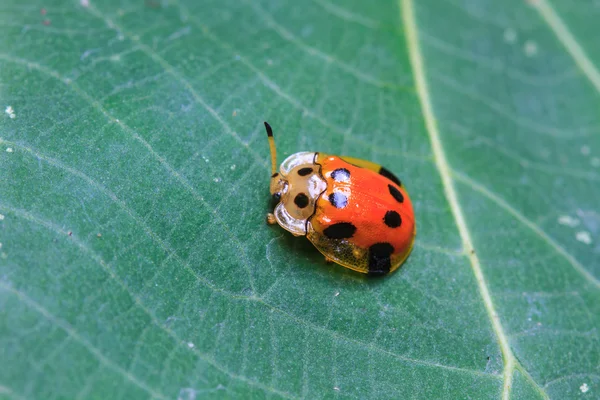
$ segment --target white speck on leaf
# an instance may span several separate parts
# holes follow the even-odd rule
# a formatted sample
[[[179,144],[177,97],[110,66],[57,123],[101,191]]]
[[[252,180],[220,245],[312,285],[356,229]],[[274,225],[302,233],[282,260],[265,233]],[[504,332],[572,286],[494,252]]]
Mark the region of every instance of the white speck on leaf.
[[[577,240],[585,244],[589,244],[588,245],[592,243],[592,239],[590,233],[586,231],[579,231],[581,232],[577,232],[576,237]]]
[[[336,292],[334,296],[335,297],[339,296],[340,292]]]
[[[339,391],[340,391],[340,388],[336,386],[337,387],[333,387],[334,390]]]
[[[504,32],[504,40],[508,43],[513,43],[516,41],[517,37],[516,31],[515,30],[511,28],[507,28]]]
[[[80,61],[82,61],[94,53],[98,51],[98,49],[89,49],[91,50],[86,50],[80,57]]]
[[[5,216],[2,214],[0,214],[0,221],[4,220]]]
[[[230,168],[232,171],[236,169],[236,165],[234,164],[230,166]]]
[[[213,179],[215,183],[219,183],[221,180],[221,179],[217,177],[218,178],[215,178]]]
[[[530,57],[531,57],[537,54],[538,50],[537,44],[533,41],[529,40],[525,42],[524,50],[526,55]]]
[[[589,391],[589,385],[588,387],[587,383],[583,383],[580,387],[581,388],[579,388],[582,393],[585,393]]]
[[[110,56],[110,60],[114,62],[120,61],[120,56],[119,54],[115,54]]]
[[[188,341],[187,346],[190,348],[194,348],[195,345],[193,344],[195,343],[189,342]]]
[[[10,105],[6,107],[5,112],[11,119],[13,119],[17,116],[16,115],[12,106],[10,106]]]
[[[6,152],[11,153],[14,151],[12,147],[8,147],[6,150]]]
[[[170,40],[174,40],[186,35],[190,33],[191,29],[190,26],[187,26],[171,34],[167,39]]]
[[[564,225],[571,227],[575,227],[579,225],[580,221],[576,218],[571,217],[567,215],[562,215],[564,216],[560,216],[558,220],[559,224]]]
[[[185,389],[181,389],[177,398],[177,400],[195,400],[196,398],[197,391],[192,388],[183,388]]]
[[[589,146],[585,145],[583,146],[582,146],[580,150],[582,154],[586,156],[590,154],[590,150]]]

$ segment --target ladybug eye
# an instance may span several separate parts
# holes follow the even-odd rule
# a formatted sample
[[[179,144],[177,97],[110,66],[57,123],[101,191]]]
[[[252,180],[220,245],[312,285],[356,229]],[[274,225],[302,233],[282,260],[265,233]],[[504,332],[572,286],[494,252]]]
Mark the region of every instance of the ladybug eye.
[[[272,201],[274,204],[280,202],[281,198],[281,193],[274,193],[272,196]]]

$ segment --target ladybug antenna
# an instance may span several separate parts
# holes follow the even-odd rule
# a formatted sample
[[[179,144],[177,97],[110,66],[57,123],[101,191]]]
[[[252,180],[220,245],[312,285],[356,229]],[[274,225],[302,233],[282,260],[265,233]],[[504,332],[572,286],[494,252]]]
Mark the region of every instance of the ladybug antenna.
[[[269,142],[271,158],[272,168],[272,175],[276,175],[277,171],[276,154],[276,149],[274,140],[273,136],[273,132],[271,126],[266,122],[264,122],[265,127],[266,129]]]

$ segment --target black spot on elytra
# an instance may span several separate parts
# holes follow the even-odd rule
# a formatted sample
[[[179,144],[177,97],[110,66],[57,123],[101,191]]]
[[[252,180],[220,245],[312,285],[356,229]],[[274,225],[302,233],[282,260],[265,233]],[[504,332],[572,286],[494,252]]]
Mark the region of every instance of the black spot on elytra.
[[[404,199],[403,195],[397,188],[392,185],[388,185],[388,188],[390,193],[394,198],[396,200],[401,203],[405,200]]]
[[[399,186],[403,186],[401,184],[401,182],[395,175],[385,168],[383,167],[380,168],[379,174],[389,179],[393,182]]]
[[[384,217],[384,222],[388,227],[392,228],[396,228],[400,226],[402,222],[401,217],[396,211],[390,210],[391,211],[387,211]]]
[[[344,195],[340,193],[334,193],[336,192],[329,194],[329,200],[332,205],[337,208],[344,208],[347,204],[348,200],[347,196]]]
[[[377,243],[369,247],[369,264],[368,266],[370,275],[381,275],[385,274],[389,272],[391,268],[391,256],[394,251],[393,247],[390,243],[384,242],[380,242],[382,243]]]
[[[277,173],[272,174],[271,178],[272,177],[273,178],[278,176],[280,174],[276,172]]]
[[[351,238],[355,233],[357,228],[351,223],[343,222],[331,225],[324,230],[324,234],[329,238],[334,239],[340,239]]]
[[[335,170],[331,173],[332,180],[333,179],[338,182],[345,182],[349,181],[350,177],[350,173],[347,169],[343,168],[339,168]]]
[[[306,168],[300,168],[302,169],[298,170],[298,175],[303,176],[305,176],[311,174],[313,171],[313,169],[309,167],[304,167]]]
[[[304,208],[309,204],[309,200],[307,196],[303,193],[299,193],[294,199],[294,203],[300,208]]]

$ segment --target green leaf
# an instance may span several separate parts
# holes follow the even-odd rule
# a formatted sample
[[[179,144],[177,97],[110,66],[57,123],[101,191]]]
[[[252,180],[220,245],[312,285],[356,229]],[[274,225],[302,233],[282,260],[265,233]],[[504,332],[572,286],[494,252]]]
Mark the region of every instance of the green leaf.
[[[559,0],[506,1],[424,0],[201,1],[10,1],[1,4],[0,97],[4,112],[0,117],[0,397],[11,399],[339,398],[554,399],[600,398],[600,95],[598,7],[591,2]],[[413,198],[418,227],[417,245],[404,267],[385,279],[372,279],[326,263],[310,243],[263,222],[268,208],[269,155],[262,120],[273,125],[281,159],[299,150],[351,155],[380,163],[401,176]]]

